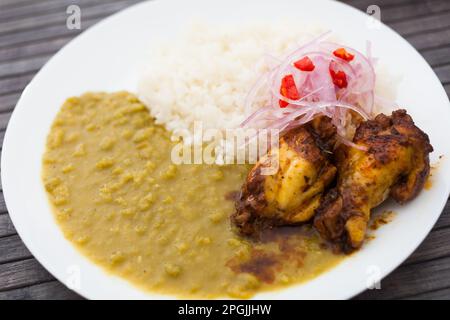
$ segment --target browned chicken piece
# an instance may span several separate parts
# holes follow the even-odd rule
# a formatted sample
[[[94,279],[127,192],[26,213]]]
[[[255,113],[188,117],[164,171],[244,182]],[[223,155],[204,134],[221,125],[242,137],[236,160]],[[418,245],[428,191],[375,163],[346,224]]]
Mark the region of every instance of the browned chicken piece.
[[[309,132],[313,135],[316,143],[320,149],[331,155],[337,141],[337,132],[336,128],[332,123],[331,119],[325,116],[321,116],[313,119],[308,126],[310,128]]]
[[[337,170],[327,159],[328,154],[319,148],[318,144],[325,145],[320,141],[320,134],[316,133],[312,124],[291,130],[280,139],[278,148],[272,148],[250,171],[242,188],[240,196],[236,204],[236,211],[231,220],[238,228],[241,233],[247,235],[253,235],[262,228],[280,225],[296,224],[310,220],[320,204],[320,200],[325,189],[333,180]],[[278,168],[268,176],[263,171],[275,163],[278,158]],[[329,131],[330,135],[334,136],[334,132]],[[327,136],[324,131],[323,136]]]
[[[429,154],[433,149],[429,142],[428,136],[415,125],[411,117],[403,110],[396,110],[390,117],[380,113],[375,119],[361,123],[356,131],[353,141],[357,145],[368,149],[366,151],[351,147],[341,146],[336,153],[336,159],[338,170],[338,178],[337,187],[329,192],[323,200],[314,219],[314,225],[322,237],[338,245],[343,251],[350,252],[360,247],[364,240],[371,209],[377,206],[390,196],[398,202],[402,204],[416,197],[422,189],[430,171]]]

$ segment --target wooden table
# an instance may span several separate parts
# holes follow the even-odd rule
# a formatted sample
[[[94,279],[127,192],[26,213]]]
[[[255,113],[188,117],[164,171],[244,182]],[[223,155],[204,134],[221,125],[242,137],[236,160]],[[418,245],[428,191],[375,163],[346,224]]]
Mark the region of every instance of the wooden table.
[[[66,29],[66,9],[71,3],[81,6],[82,20],[82,31],[109,15],[140,1],[133,0],[0,0],[0,141],[3,141],[4,133],[10,116],[23,89],[47,60],[63,46],[81,31]],[[450,93],[450,0],[376,0],[347,0],[346,2],[364,11],[374,2],[381,7],[381,19],[396,30],[418,49],[433,68],[442,82],[448,94]],[[381,282],[382,289],[367,291],[356,297],[362,299],[450,299],[450,202],[448,202],[440,219],[424,242],[408,260]],[[37,262],[24,245],[13,227],[4,202],[2,190],[0,193],[0,299],[80,299],[81,297],[69,290],[52,276]]]

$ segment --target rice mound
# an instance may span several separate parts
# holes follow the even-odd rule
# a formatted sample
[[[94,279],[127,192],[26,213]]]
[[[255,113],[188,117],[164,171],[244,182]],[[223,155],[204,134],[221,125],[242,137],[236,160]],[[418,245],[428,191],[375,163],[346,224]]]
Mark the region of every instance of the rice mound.
[[[138,85],[138,96],[149,108],[157,123],[162,124],[176,136],[188,130],[192,133],[195,121],[200,121],[204,129],[234,129],[245,119],[244,108],[245,98],[252,86],[267,66],[263,61],[268,55],[279,57],[323,31],[316,27],[306,27],[294,22],[283,22],[271,24],[255,23],[237,27],[212,25],[197,22],[192,24],[183,34],[169,42],[159,43],[153,47],[149,54],[147,65]]]

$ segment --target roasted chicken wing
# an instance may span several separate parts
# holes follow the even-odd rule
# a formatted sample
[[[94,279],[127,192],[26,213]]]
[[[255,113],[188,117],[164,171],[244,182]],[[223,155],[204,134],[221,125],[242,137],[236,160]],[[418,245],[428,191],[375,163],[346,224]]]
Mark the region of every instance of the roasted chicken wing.
[[[328,193],[321,203],[314,220],[315,227],[324,238],[335,243],[342,249],[348,252],[360,247],[364,240],[371,209],[377,206],[390,196],[397,201],[402,204],[416,197],[424,185],[430,171],[429,154],[432,150],[428,136],[415,125],[411,117],[403,110],[396,110],[390,117],[380,113],[375,119],[361,123],[356,131],[353,142],[362,149],[352,147],[342,146],[336,151],[336,163],[338,170],[337,186]]]
[[[320,148],[327,145],[324,141],[326,137],[334,136],[335,131],[325,124],[317,122],[314,127],[312,124],[291,130],[281,138],[278,148],[273,148],[252,168],[242,188],[240,196],[236,204],[236,212],[231,218],[242,234],[251,235],[265,226],[271,226],[301,223],[310,220],[313,216],[325,189],[334,179],[337,169],[328,161],[327,154]],[[273,165],[278,160],[277,169],[271,174],[264,174],[264,170]],[[323,130],[320,135],[313,129],[320,126],[326,127],[329,131]]]

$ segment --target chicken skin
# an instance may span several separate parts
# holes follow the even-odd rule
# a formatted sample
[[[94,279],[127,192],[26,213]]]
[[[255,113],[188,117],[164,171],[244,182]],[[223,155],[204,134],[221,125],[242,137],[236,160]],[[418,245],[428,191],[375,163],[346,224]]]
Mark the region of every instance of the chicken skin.
[[[357,129],[353,141],[358,146],[366,150],[342,145],[336,152],[336,163],[338,170],[337,187],[329,191],[323,199],[314,219],[314,225],[322,237],[336,244],[338,248],[346,252],[350,252],[361,247],[364,240],[371,210],[390,196],[395,200],[402,204],[416,197],[423,187],[430,171],[429,154],[433,149],[426,134],[417,127],[405,110],[398,110],[393,112],[391,116],[380,114],[373,120],[362,122]]]
[[[333,130],[320,134],[315,133],[313,125],[307,125],[292,130],[281,137],[277,148],[273,148],[263,157],[257,163],[249,173],[241,191],[240,196],[236,204],[236,212],[231,218],[233,223],[237,226],[240,232],[245,235],[254,235],[263,228],[281,225],[296,224],[310,220],[318,207],[324,190],[334,179],[337,169],[328,161],[327,154],[318,145],[325,146],[322,140],[328,135],[334,136]],[[277,162],[277,168],[270,174],[265,173],[265,169]]]

